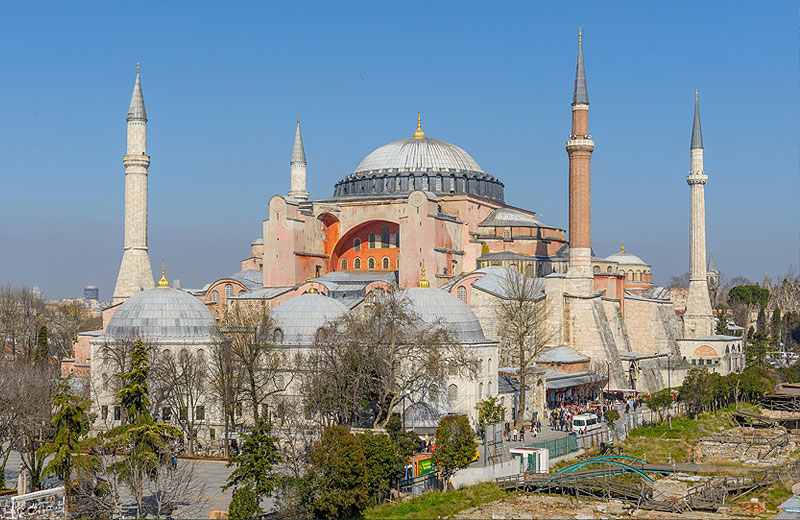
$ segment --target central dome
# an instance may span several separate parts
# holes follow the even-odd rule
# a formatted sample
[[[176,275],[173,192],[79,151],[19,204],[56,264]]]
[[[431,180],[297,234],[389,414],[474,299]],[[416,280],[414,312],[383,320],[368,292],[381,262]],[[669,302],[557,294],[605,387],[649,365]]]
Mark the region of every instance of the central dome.
[[[400,172],[443,172],[458,171],[484,173],[475,160],[464,150],[458,146],[428,137],[420,138],[412,137],[387,144],[378,148],[365,157],[355,170],[355,174],[384,170],[396,170]]]
[[[366,156],[359,164],[354,172],[335,185],[334,198],[404,197],[416,190],[428,191],[437,195],[469,194],[503,203],[503,184],[497,179],[483,171],[476,161],[462,148],[443,141],[427,137],[419,129],[413,138],[399,140],[379,147]]]

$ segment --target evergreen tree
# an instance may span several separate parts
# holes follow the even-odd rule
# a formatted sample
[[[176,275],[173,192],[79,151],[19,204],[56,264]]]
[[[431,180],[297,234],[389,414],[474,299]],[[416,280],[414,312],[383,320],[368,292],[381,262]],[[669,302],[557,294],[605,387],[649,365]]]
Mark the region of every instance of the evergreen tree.
[[[90,468],[94,458],[80,453],[88,448],[91,441],[83,438],[88,434],[93,419],[89,412],[91,401],[74,393],[70,384],[72,376],[60,380],[57,390],[52,399],[55,414],[52,421],[56,431],[52,440],[41,447],[38,454],[42,460],[52,457],[44,468],[44,475],[52,474],[63,480],[65,488],[65,518],[68,517],[73,470],[80,468]]]
[[[49,348],[48,335],[46,326],[40,326],[37,333],[36,347],[35,348],[33,362],[41,362],[46,361],[49,355]]]
[[[389,436],[381,434],[375,434],[369,430],[361,435],[362,448],[364,453],[367,478],[367,484],[371,504],[381,504],[387,496],[393,479],[397,477],[400,469],[404,466],[399,455],[398,449]]]
[[[412,432],[403,431],[401,419],[393,415],[386,424],[386,429],[392,441],[397,447],[400,458],[405,461],[418,450],[421,443],[419,436]]]
[[[780,344],[782,341],[782,328],[781,309],[776,307],[772,314],[771,321],[771,333],[773,338],[776,345]]]
[[[767,321],[765,308],[761,307],[759,310],[756,326],[756,334],[762,336],[766,336],[768,332],[767,329]]]
[[[283,460],[277,443],[278,439],[271,435],[272,423],[265,418],[261,416],[255,428],[245,435],[239,454],[231,458],[228,467],[237,466],[221,489],[225,490],[231,487],[246,486],[255,493],[256,503],[267,497],[275,490],[278,480],[278,476],[272,469]]]
[[[110,469],[118,475],[136,500],[137,517],[142,517],[144,484],[145,480],[153,481],[157,476],[158,466],[170,463],[165,451],[170,442],[180,437],[180,432],[176,427],[154,420],[150,411],[149,389],[147,381],[150,368],[147,349],[139,339],[131,351],[131,367],[128,373],[119,374],[124,386],[116,395],[126,412],[126,423],[104,433],[108,449],[126,451],[128,456],[112,464]]]
[[[728,326],[728,322],[727,317],[723,314],[718,314],[718,319],[717,324],[715,330],[715,334],[722,335],[729,335],[730,333]]]
[[[434,454],[434,462],[440,469],[442,478],[446,483],[460,469],[466,468],[474,457],[477,447],[475,440],[475,433],[466,416],[444,416],[440,421],[436,431],[437,448]]]
[[[264,512],[260,507],[255,492],[249,487],[241,487],[233,495],[232,499],[228,507],[228,514],[227,518],[231,520],[247,520],[260,517]]]

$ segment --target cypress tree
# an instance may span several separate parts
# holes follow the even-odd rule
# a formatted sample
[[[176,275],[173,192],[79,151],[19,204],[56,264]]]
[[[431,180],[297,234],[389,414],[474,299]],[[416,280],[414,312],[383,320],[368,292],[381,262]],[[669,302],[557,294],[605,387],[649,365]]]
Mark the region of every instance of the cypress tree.
[[[776,307],[772,314],[771,321],[771,332],[773,337],[776,344],[780,343],[782,340],[782,327],[781,312],[780,308]]]
[[[38,330],[35,350],[33,356],[33,361],[38,363],[46,360],[49,354],[49,344],[46,326],[40,326]]]

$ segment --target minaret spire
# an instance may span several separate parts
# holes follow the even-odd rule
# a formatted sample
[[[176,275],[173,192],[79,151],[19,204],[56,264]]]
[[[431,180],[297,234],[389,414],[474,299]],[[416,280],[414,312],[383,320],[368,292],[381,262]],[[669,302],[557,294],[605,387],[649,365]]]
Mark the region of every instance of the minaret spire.
[[[289,197],[299,201],[304,201],[309,198],[309,194],[306,188],[306,173],[307,165],[300,125],[300,119],[298,116],[297,121],[296,133],[293,146],[290,164],[290,186]]]
[[[137,73],[127,117],[127,148],[123,160],[125,171],[124,243],[124,252],[112,299],[112,305],[121,303],[140,291],[155,287],[148,251],[148,171],[150,159],[146,152],[146,131],[147,119],[141,86],[139,65],[137,62]]]
[[[582,28],[579,32],[579,44],[572,104],[572,124],[571,133],[566,144],[566,149],[569,156],[569,247],[568,291],[574,295],[588,296],[594,292],[593,275],[591,264],[591,180],[590,169],[594,143],[588,131],[588,113],[589,105],[582,47]]]
[[[699,111],[699,94],[696,89],[696,95],[694,111],[694,116],[691,139],[691,149],[703,149],[703,145],[702,134]]]

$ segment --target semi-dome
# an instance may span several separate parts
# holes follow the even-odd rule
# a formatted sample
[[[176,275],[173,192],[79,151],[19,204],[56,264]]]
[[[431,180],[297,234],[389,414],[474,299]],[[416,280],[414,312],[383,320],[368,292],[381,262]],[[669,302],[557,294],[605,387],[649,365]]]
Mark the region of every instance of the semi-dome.
[[[317,330],[330,321],[340,317],[349,310],[346,306],[332,298],[318,293],[307,293],[290,299],[275,307],[271,314],[275,327],[281,331],[283,344],[308,345],[313,344]]]
[[[335,185],[334,197],[403,196],[415,190],[421,190],[443,195],[466,193],[501,202],[504,196],[502,182],[483,171],[474,159],[463,149],[453,144],[427,137],[418,129],[415,137],[399,140],[379,147],[366,156],[352,173]]]
[[[195,297],[183,290],[166,287],[157,287],[136,294],[121,304],[109,322],[105,332],[106,336],[119,339],[139,339],[152,342],[176,340],[198,341],[196,340],[213,340],[216,320],[206,306]]]
[[[402,291],[402,295],[408,299],[412,310],[419,315],[421,319],[429,323],[434,323],[438,321],[447,326],[454,332],[461,343],[482,343],[487,341],[480,324],[472,310],[460,299],[448,292],[434,288],[416,287]]]

